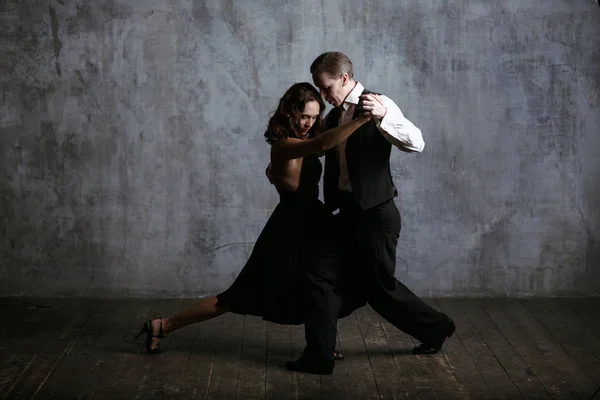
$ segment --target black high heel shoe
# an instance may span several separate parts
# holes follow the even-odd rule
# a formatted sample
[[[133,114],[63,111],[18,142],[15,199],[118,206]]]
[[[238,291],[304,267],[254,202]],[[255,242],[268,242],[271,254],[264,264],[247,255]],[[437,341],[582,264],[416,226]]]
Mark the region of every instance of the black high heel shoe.
[[[153,349],[151,346],[152,342],[152,338],[165,338],[162,326],[162,319],[160,319],[160,329],[158,335],[152,335],[152,319],[147,321],[142,325],[142,329],[135,338],[136,340],[140,336],[145,333],[146,337],[144,344],[147,352],[151,354],[155,354],[163,352],[163,350],[160,346],[158,343]]]

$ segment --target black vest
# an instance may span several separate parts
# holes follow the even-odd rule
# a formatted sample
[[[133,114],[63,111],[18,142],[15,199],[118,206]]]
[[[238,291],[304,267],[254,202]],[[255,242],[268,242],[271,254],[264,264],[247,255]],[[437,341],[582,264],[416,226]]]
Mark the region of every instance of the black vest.
[[[381,135],[373,119],[359,128],[347,140],[345,152],[348,171],[353,194],[357,203],[365,210],[383,203],[397,196],[397,191],[393,183],[391,173],[389,161],[392,145]],[[339,164],[335,147],[326,152],[324,179],[324,196],[325,204],[332,210],[339,208],[342,192],[339,188]],[[338,126],[341,113],[340,108],[334,108],[328,115],[325,130],[331,129]],[[362,94],[374,93],[365,89]],[[354,112],[353,119],[357,118],[358,113]]]

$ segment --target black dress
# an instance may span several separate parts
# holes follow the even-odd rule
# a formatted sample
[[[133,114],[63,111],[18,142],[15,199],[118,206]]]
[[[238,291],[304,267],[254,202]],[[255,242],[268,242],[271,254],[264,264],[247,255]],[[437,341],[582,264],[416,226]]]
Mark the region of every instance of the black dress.
[[[341,262],[342,243],[335,218],[318,198],[319,192],[319,182],[322,171],[321,163],[317,156],[308,156],[303,158],[299,186],[295,192],[280,192],[280,201],[267,222],[256,242],[250,257],[232,285],[225,291],[217,295],[219,305],[234,313],[262,316],[264,320],[281,324],[304,324],[304,304],[306,292],[306,269],[309,263]],[[346,316],[359,306],[346,302],[340,312],[340,317]]]

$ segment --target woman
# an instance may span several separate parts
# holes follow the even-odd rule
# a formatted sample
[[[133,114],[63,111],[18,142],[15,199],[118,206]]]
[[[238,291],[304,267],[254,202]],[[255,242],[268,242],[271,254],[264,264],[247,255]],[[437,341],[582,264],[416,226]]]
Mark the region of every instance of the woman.
[[[267,321],[283,324],[302,324],[303,320],[305,274],[307,263],[338,262],[341,244],[338,240],[332,215],[318,198],[322,167],[317,155],[337,145],[348,138],[354,131],[370,119],[361,117],[341,126],[320,134],[321,118],[325,106],[318,91],[310,83],[297,83],[290,87],[280,100],[278,108],[270,119],[265,136],[266,140],[271,146],[271,173],[277,184],[280,200],[256,242],[249,259],[232,285],[219,295],[202,299],[187,309],[165,318],[158,318],[146,321],[137,337],[146,333],[145,348],[150,353],[160,353],[159,339],[172,332],[187,325],[216,317],[226,312],[260,316]],[[355,307],[350,305],[345,307],[340,316],[348,315]]]

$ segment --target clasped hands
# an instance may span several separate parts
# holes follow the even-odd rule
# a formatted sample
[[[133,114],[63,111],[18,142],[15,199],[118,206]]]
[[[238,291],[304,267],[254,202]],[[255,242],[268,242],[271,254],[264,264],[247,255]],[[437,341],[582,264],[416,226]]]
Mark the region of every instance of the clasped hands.
[[[362,104],[358,110],[361,116],[369,118],[375,118],[382,119],[386,115],[387,109],[380,98],[377,94],[364,94],[359,97],[362,101]]]

